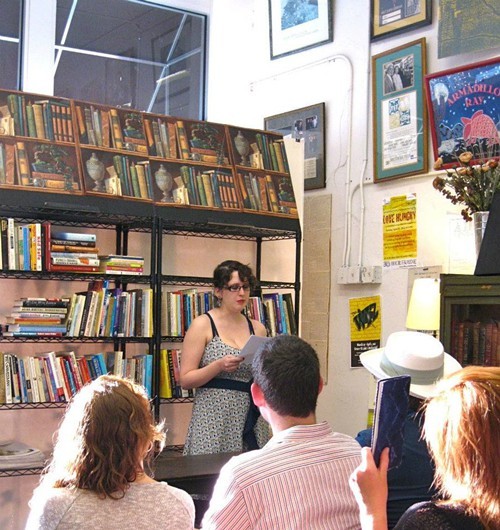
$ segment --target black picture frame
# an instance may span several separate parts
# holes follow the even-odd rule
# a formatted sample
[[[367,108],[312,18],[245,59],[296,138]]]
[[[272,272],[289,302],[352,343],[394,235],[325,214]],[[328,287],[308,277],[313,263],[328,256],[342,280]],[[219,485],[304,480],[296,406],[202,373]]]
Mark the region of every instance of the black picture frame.
[[[325,155],[325,102],[264,118],[264,129],[277,132],[285,136],[290,136],[298,141],[304,140],[304,189],[309,190],[325,188],[326,184],[325,171],[326,166]]]
[[[270,56],[271,60],[283,57],[333,41],[333,0],[287,0],[269,0],[269,18]]]
[[[390,36],[398,35],[432,23],[432,0],[371,0],[371,8],[370,15],[371,19],[370,28],[370,35],[371,41],[375,41],[383,39]]]

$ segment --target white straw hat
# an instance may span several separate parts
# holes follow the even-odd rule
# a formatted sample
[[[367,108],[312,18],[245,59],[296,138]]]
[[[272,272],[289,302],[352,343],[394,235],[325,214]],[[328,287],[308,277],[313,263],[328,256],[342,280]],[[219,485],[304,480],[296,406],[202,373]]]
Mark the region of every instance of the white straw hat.
[[[456,359],[444,352],[444,348],[440,341],[428,334],[415,331],[400,331],[391,334],[388,338],[385,347],[364,352],[360,356],[360,360],[364,367],[378,379],[386,378],[401,375],[411,375],[410,394],[418,398],[425,399],[433,396],[435,390],[436,382],[444,376],[460,370],[461,366]]]

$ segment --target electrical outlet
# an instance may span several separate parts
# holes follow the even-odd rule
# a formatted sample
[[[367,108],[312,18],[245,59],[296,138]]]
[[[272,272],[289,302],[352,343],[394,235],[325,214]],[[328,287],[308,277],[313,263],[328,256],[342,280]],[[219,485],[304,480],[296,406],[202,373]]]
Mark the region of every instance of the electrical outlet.
[[[349,268],[344,266],[343,266],[339,268],[337,276],[337,283],[340,284],[347,284],[348,282],[348,272]]]
[[[378,266],[362,266],[361,269],[360,279],[361,283],[381,283],[382,279],[382,267]]]
[[[352,284],[359,283],[360,283],[361,267],[357,266],[350,266],[348,272],[348,283]]]

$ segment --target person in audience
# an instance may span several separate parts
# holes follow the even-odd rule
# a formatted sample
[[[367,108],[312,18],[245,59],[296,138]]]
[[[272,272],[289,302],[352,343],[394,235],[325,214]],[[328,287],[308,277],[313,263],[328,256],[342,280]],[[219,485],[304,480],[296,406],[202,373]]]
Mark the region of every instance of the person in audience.
[[[193,528],[195,511],[193,501],[187,492],[170,486],[165,482],[157,482],[148,475],[144,466],[156,449],[162,450],[165,439],[162,424],[155,424],[147,395],[143,387],[114,376],[101,376],[85,386],[72,398],[58,431],[52,459],[44,472],[30,502],[30,510],[26,530],[101,528],[122,530],[157,529],[189,530]]]
[[[246,316],[242,313],[248,303],[250,292],[256,285],[256,280],[250,267],[237,261],[227,260],[215,267],[213,282],[219,306],[194,319],[184,338],[181,359],[180,381],[183,388],[189,389],[196,388],[193,410],[184,447],[184,454],[190,455],[245,451],[264,445],[269,438],[269,427],[261,417],[257,419],[258,411],[252,408],[250,393],[251,369],[250,364],[242,364],[243,359],[239,354],[251,334],[266,336],[266,330],[263,324]]]
[[[490,367],[468,366],[440,380],[438,384],[436,394],[425,406],[424,436],[436,466],[436,478],[443,500],[418,503],[407,510],[396,526],[397,530],[425,529],[466,530],[500,529],[500,367]],[[384,530],[388,527],[386,515],[388,450],[384,449],[378,469],[369,448],[362,448],[362,464],[352,474],[350,484],[359,505],[363,530]]]
[[[229,530],[316,529],[359,529],[359,518],[355,499],[348,486],[349,477],[360,461],[360,447],[352,437],[333,432],[326,422],[317,422],[315,413],[318,395],[322,389],[319,360],[315,350],[304,340],[292,335],[280,335],[269,340],[256,353],[252,363],[254,378],[251,390],[253,400],[272,427],[273,437],[263,448],[233,457],[222,469],[214,489],[210,504],[202,523],[203,530],[225,529]]]
[[[412,505],[417,502],[430,500],[437,492],[433,486],[434,474],[434,466],[422,436],[423,416],[422,406],[425,399],[430,397],[435,390],[436,378],[459,370],[461,366],[454,358],[445,353],[441,342],[429,334],[411,331],[400,331],[390,335],[384,348],[368,351],[360,354],[360,361],[367,370],[378,379],[386,378],[407,373],[411,375],[409,411],[404,425],[403,458],[400,466],[388,471],[388,492],[387,511],[388,525],[390,529],[394,527],[403,513]],[[362,447],[371,445],[371,429],[367,429],[357,434],[356,439]]]

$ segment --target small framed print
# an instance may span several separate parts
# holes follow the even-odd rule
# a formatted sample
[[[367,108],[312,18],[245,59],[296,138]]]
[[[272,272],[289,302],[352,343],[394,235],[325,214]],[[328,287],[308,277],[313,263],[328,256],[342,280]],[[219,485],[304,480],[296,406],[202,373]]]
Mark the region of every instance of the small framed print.
[[[423,91],[423,82],[426,66],[425,39],[421,39],[372,57],[373,87],[374,157],[374,181],[378,182],[426,172],[428,167],[427,152],[427,125]]]
[[[298,141],[304,140],[304,189],[309,190],[323,188],[326,186],[325,177],[325,103],[320,103],[314,105],[279,114],[265,118],[263,127],[267,130],[278,132],[284,136],[290,136],[294,138]]]
[[[333,29],[332,0],[269,0],[270,55],[272,60],[333,41]]]
[[[387,37],[403,33],[432,23],[432,0],[371,0],[371,40],[374,41]]]

